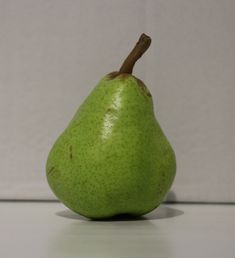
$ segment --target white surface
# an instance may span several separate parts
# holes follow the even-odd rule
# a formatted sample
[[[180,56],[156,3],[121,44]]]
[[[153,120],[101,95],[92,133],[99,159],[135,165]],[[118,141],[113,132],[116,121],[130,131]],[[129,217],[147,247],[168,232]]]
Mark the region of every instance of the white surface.
[[[68,258],[72,257],[91,258],[141,258],[145,257],[178,258],[222,258],[234,258],[235,248],[235,205],[167,205],[161,206],[155,211],[146,216],[146,220],[124,221],[126,220],[112,221],[90,221],[65,209],[64,205],[57,203],[26,203],[4,202],[0,204],[0,257],[9,258],[33,258]]]
[[[45,174],[45,162],[52,144],[68,123],[81,103],[100,78],[105,74],[119,68],[121,62],[136,41],[140,33],[147,32],[153,39],[152,46],[135,68],[135,75],[144,80],[152,93],[159,121],[176,151],[178,171],[171,198],[181,201],[206,201],[235,202],[235,161],[234,157],[235,141],[235,122],[234,118],[235,102],[235,32],[235,1],[229,0],[145,0],[112,0],[90,1],[80,0],[74,1],[48,0],[0,0],[0,117],[1,121],[0,134],[0,198],[27,199],[49,199],[54,198],[46,183]]]

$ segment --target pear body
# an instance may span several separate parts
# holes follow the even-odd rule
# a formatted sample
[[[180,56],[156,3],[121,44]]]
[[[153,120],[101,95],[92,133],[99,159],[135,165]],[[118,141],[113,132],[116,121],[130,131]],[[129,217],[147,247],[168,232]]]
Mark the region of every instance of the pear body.
[[[140,80],[129,74],[122,74],[115,76],[105,75],[80,107],[68,126],[55,143],[49,155],[46,166],[48,183],[59,200],[72,210],[87,217],[97,219],[106,218],[120,214],[143,215],[154,209],[162,202],[174,179],[176,169],[175,154],[156,119],[154,114],[152,98],[147,88]]]

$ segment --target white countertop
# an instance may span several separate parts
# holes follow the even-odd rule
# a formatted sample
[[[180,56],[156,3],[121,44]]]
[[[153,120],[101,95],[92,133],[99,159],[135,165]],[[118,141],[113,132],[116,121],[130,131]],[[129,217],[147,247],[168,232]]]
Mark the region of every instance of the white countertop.
[[[235,258],[235,205],[216,205],[164,204],[141,220],[92,221],[90,221],[66,209],[62,204],[55,202],[0,202],[0,258],[68,258],[72,257],[81,258],[120,258],[148,258],[155,257],[164,258],[168,257],[181,258]]]

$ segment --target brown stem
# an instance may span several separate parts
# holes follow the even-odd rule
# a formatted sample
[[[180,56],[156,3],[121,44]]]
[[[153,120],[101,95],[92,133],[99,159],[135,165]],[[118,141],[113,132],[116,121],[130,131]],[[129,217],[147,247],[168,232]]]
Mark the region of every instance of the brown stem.
[[[146,51],[149,47],[151,43],[151,38],[145,34],[142,34],[139,39],[135,46],[123,63],[119,71],[119,73],[125,73],[132,74],[133,68],[136,62]]]

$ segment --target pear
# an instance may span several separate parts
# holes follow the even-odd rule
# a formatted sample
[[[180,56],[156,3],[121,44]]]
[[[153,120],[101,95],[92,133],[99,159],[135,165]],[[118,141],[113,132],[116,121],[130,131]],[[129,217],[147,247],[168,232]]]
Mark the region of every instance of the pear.
[[[135,63],[150,46],[151,40],[149,36],[142,34],[134,48],[126,59],[118,72],[113,72],[103,77],[78,110],[69,125],[56,141],[49,154],[46,167],[48,183],[54,193],[62,203],[75,212],[92,219],[103,219],[122,214],[128,214],[136,216],[143,215],[153,210],[162,202],[174,179],[176,170],[176,162],[174,152],[154,115],[153,104],[150,92],[142,81],[131,74]]]

